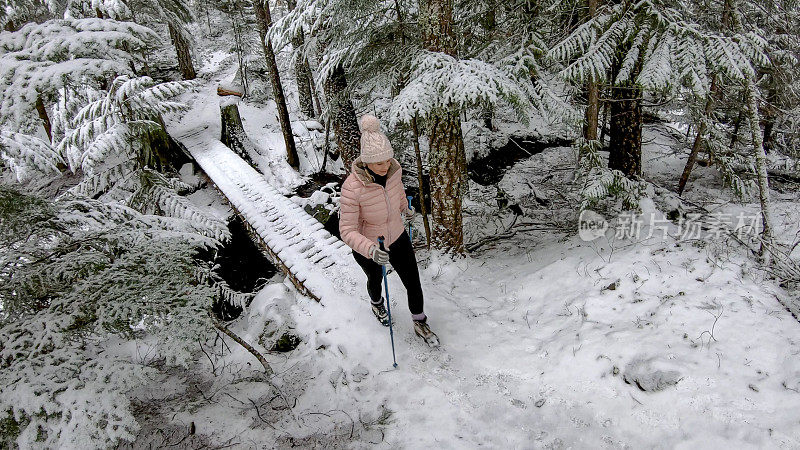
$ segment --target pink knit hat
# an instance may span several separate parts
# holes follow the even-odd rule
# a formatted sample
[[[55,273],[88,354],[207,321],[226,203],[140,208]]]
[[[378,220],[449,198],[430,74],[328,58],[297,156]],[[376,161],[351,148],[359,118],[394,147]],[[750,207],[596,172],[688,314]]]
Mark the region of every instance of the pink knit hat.
[[[361,161],[365,163],[375,163],[384,161],[393,157],[393,150],[389,141],[385,134],[381,131],[379,119],[372,115],[363,115],[360,121],[361,135]]]

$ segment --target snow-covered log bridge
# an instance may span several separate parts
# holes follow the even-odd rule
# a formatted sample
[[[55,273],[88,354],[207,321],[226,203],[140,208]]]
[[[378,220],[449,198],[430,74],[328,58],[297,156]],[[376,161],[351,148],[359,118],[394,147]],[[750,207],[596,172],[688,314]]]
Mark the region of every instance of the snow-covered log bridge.
[[[220,141],[200,128],[175,137],[188,151],[242,220],[251,237],[275,264],[285,273],[300,292],[319,301],[323,292],[331,292],[337,282],[351,281],[353,266],[349,248],[340,240],[325,230],[322,224],[309,215],[299,206],[281,194],[266,181],[264,177]]]

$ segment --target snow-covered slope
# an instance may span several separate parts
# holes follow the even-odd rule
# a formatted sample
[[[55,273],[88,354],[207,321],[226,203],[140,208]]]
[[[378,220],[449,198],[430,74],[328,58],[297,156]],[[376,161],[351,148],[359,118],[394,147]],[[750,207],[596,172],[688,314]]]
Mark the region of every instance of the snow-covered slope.
[[[800,448],[800,324],[778,303],[788,294],[723,240],[682,240],[658,234],[649,240],[616,239],[612,234],[589,243],[571,235],[525,233],[502,241],[475,257],[455,261],[431,255],[421,273],[429,322],[443,342],[442,350],[430,350],[414,336],[402,286],[396,275],[389,276],[398,367],[393,369],[388,330],[376,322],[367,303],[363,276],[356,269],[333,280],[318,304],[283,285],[271,285],[261,291],[234,328],[261,350],[276,332],[289,329],[303,341],[292,353],[267,355],[276,373],[268,383],[252,375],[259,365],[244,350],[234,347],[222,357],[223,370],[204,361],[206,393],[199,397],[193,390],[196,375],[185,374],[172,388],[176,399],[183,392],[195,401],[171,404],[171,424],[193,424],[215,444],[247,448],[287,446],[426,448],[643,448]],[[666,157],[651,146],[645,154],[648,175],[659,178],[653,167]],[[651,202],[644,209],[659,215]]]

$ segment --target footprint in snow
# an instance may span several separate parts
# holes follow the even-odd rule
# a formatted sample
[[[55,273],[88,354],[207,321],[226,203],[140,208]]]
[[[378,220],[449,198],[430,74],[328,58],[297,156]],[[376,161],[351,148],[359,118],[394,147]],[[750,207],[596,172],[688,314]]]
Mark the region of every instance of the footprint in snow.
[[[370,374],[369,370],[360,364],[351,370],[350,377],[353,382],[357,383],[361,381],[366,378]]]

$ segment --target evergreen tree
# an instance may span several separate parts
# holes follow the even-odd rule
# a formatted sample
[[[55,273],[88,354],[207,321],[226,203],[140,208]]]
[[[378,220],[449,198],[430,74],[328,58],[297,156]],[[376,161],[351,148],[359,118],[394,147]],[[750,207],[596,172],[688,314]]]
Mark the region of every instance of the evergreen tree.
[[[129,73],[131,64],[141,62],[138,51],[154,42],[158,38],[150,29],[133,23],[92,18],[88,19],[49,20],[41,24],[29,23],[17,31],[0,35],[0,116],[0,125],[10,131],[28,133],[35,136],[39,124],[51,128],[51,123],[47,109],[63,92],[83,83],[91,83],[98,87],[117,74]]]
[[[204,270],[196,258],[199,249],[217,246],[218,241],[182,231],[194,225],[188,223],[181,225],[157,216],[143,215],[118,204],[82,199],[46,201],[0,185],[0,249],[0,381],[4,389],[0,401],[0,416],[20,429],[15,443],[22,448],[106,448],[121,439],[132,440],[137,428],[126,393],[154,375],[155,370],[121,355],[107,344],[138,338],[152,338],[160,358],[170,365],[187,365],[193,360],[192,351],[197,341],[209,339],[213,324],[209,311],[216,290],[197,281],[198,272]]]
[[[285,97],[275,56],[273,49],[271,39],[267,36],[272,24],[269,0],[254,0],[253,4],[263,48],[269,72],[280,123],[287,152],[287,162],[295,169],[299,169],[299,157],[297,152]]]
[[[369,95],[374,92],[394,91],[390,114],[390,123],[411,123],[419,118],[428,135],[432,190],[435,194],[433,215],[438,224],[436,245],[446,250],[463,251],[460,200],[466,191],[466,164],[459,115],[468,108],[486,108],[502,101],[511,103],[518,112],[523,112],[541,91],[517,83],[522,76],[529,85],[531,69],[536,65],[532,38],[526,36],[520,45],[505,46],[497,51],[473,51],[475,58],[457,59],[458,43],[453,32],[436,28],[440,19],[453,26],[455,14],[453,4],[432,5],[427,9],[401,1],[371,2],[345,2],[338,0],[301,0],[293,11],[277,22],[273,32],[275,41],[285,45],[297,31],[306,25],[310,27],[310,37],[301,51],[320,50],[321,56],[319,75],[324,81],[334,126],[347,165],[349,151],[354,159],[358,152],[358,132],[355,112],[351,110],[348,86],[357,84],[359,93],[367,104],[371,102]],[[449,33],[446,46],[437,42],[442,32]],[[433,11],[439,6],[450,8],[449,16]],[[422,20],[423,11],[437,16]]]
[[[311,86],[313,82],[313,77],[307,59],[297,52],[294,52],[294,60],[295,74],[298,90],[298,94],[300,109],[307,117],[311,118],[316,116],[314,108]],[[301,48],[304,44],[304,33],[301,28],[292,40],[292,44],[294,48]],[[296,0],[288,0],[287,4],[290,11],[296,9]]]
[[[754,74],[753,64],[765,61],[763,38],[754,32],[722,34],[699,24],[690,4],[678,2],[654,2],[646,0],[635,3],[627,2],[602,6],[595,17],[578,27],[551,49],[550,56],[568,63],[560,75],[573,82],[599,81],[611,84],[612,96],[619,105],[612,112],[612,153],[609,164],[610,170],[619,169],[624,176],[636,176],[641,169],[641,120],[640,113],[642,92],[657,94],[687,92],[699,98],[708,99],[714,73],[741,84],[749,74]],[[618,176],[593,176],[598,180],[615,180]],[[600,162],[599,158],[587,158],[589,162]],[[610,192],[607,188],[590,192]],[[595,171],[598,175],[603,169],[598,166]]]

